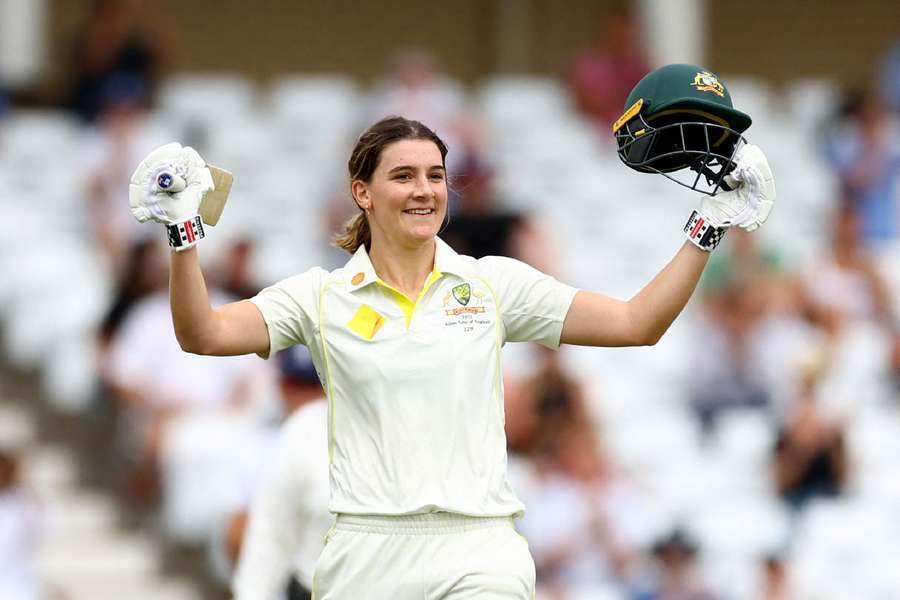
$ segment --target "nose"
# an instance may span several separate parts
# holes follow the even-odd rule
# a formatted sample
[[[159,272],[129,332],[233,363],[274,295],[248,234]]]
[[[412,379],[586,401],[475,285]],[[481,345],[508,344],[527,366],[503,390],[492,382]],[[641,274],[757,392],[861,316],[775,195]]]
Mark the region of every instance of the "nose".
[[[435,191],[432,183],[426,175],[422,175],[415,178],[416,184],[413,191],[414,193],[414,197],[418,199],[431,199],[435,197]]]

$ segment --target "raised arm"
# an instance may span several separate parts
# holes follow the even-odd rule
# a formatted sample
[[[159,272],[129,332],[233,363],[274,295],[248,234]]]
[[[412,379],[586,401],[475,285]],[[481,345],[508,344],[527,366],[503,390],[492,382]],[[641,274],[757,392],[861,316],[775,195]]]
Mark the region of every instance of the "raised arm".
[[[698,211],[694,211],[684,229],[688,240],[663,270],[630,301],[619,301],[597,293],[581,291],[577,293],[566,316],[561,336],[561,343],[595,346],[631,346],[655,344],[683,309],[696,287],[711,252],[719,243],[727,227],[738,226],[752,232],[767,219],[775,198],[774,182],[768,162],[757,146],[745,145],[737,153],[735,171],[725,179],[735,189],[712,196],[705,196]]]
[[[677,254],[654,279],[629,301],[618,300],[598,293],[583,291],[577,293],[566,316],[561,337],[561,343],[607,347],[653,345],[659,340],[682,310],[695,289],[710,255],[689,242],[685,242]]]
[[[216,309],[211,307],[206,286],[200,267],[195,246],[205,235],[200,206],[205,195],[216,190],[212,174],[205,162],[193,149],[174,142],[155,149],[141,163],[132,175],[129,188],[129,201],[131,212],[139,222],[154,221],[164,224],[172,251],[170,277],[170,299],[176,336],[182,348],[190,353],[216,355],[233,355],[255,353],[267,354],[269,349],[268,331],[262,315],[253,303],[245,301],[229,304]],[[219,189],[220,212],[227,191]]]
[[[176,336],[183,350],[196,354],[213,355],[234,355],[254,353],[267,353],[269,349],[269,334],[263,317],[256,305],[246,300],[232,303],[213,309],[210,304],[205,281],[200,267],[196,247],[180,252],[171,252],[170,281],[170,298],[173,320]]]

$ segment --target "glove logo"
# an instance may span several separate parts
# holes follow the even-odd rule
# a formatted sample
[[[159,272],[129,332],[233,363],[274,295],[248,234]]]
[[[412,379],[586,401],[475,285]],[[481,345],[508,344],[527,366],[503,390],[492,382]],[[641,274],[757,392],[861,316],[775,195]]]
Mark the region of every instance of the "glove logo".
[[[164,172],[159,175],[157,179],[157,183],[158,187],[162,190],[168,190],[174,184],[174,179],[171,174]]]
[[[720,83],[715,75],[707,71],[703,71],[696,73],[692,85],[699,91],[710,91],[716,94],[720,97],[724,97],[725,90],[724,86]]]

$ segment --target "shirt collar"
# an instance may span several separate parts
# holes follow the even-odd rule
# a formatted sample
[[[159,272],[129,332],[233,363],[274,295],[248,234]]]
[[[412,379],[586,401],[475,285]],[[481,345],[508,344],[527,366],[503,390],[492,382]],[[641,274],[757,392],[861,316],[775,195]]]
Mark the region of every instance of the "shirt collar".
[[[436,237],[435,267],[439,272],[453,274],[465,279],[472,278],[473,271],[466,258],[460,255],[441,239]]]
[[[344,268],[348,278],[348,291],[354,291],[368,285],[376,282],[378,278],[364,245],[360,245],[349,261],[346,264]]]
[[[346,264],[344,268],[349,277],[347,290],[352,292],[376,282],[378,278],[364,245],[361,245]],[[436,245],[434,269],[441,273],[450,273],[465,279],[471,277],[472,270],[463,257],[457,253],[441,239],[435,238]]]

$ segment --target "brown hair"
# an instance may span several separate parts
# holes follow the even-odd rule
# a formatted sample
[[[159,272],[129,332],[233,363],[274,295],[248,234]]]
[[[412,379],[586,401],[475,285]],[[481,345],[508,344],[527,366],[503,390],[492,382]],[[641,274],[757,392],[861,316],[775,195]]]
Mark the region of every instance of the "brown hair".
[[[442,157],[442,162],[446,160],[448,148],[436,133],[419,121],[409,120],[399,116],[390,116],[379,121],[368,128],[359,138],[351,154],[348,164],[350,182],[358,180],[369,182],[379,162],[382,151],[390,144],[397,141],[411,139],[431,140],[438,148]],[[343,232],[334,237],[333,244],[352,254],[362,245],[369,251],[371,243],[371,232],[366,214],[361,208],[361,212],[352,218],[345,224]]]

